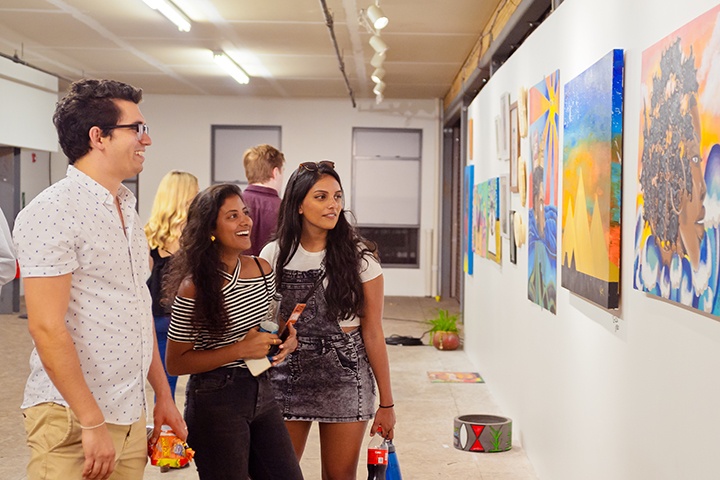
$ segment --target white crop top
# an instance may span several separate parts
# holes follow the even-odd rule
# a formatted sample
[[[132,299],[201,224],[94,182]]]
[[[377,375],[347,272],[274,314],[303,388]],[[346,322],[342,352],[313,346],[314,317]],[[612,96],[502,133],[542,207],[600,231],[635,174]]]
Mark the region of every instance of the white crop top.
[[[285,268],[286,270],[301,271],[315,270],[320,268],[325,256],[325,250],[317,252],[309,252],[299,245],[297,251]],[[365,255],[361,264],[360,276],[362,284],[376,278],[382,274],[382,269],[377,259],[370,255]],[[264,259],[274,268],[276,264],[277,256],[279,251],[276,240],[267,244],[261,251],[260,257]],[[338,322],[341,327],[353,327],[360,326],[360,319],[357,317],[353,317]],[[324,281],[324,286],[327,287],[327,277]],[[363,248],[358,244],[358,249]]]

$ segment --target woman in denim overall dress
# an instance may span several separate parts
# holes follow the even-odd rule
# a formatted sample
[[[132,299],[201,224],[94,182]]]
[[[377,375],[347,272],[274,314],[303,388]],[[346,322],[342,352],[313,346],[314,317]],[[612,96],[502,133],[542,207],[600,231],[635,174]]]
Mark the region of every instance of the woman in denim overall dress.
[[[298,346],[285,362],[269,370],[297,457],[302,457],[312,422],[318,422],[321,448],[322,479],[354,479],[368,421],[374,419],[369,431],[372,436],[380,429],[387,438],[393,438],[395,419],[387,353],[382,329],[383,289],[382,270],[374,254],[375,248],[362,239],[345,217],[342,186],[332,161],[302,163],[289,179],[279,213],[276,240],[267,245],[260,254],[274,267],[282,299],[280,313],[282,319],[288,320],[293,312],[302,311],[295,324]]]

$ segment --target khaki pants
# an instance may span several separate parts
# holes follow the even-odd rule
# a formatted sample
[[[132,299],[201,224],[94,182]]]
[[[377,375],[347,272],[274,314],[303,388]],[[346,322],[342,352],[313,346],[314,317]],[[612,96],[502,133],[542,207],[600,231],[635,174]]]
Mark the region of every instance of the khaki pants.
[[[53,403],[45,403],[24,409],[25,425],[28,446],[31,450],[31,455],[27,470],[28,480],[73,480],[82,478],[82,472],[85,458],[82,446],[82,430],[76,417],[68,407]],[[140,420],[131,425],[121,425],[107,424],[116,452],[115,469],[109,480],[142,480],[147,458],[147,439],[144,415]]]

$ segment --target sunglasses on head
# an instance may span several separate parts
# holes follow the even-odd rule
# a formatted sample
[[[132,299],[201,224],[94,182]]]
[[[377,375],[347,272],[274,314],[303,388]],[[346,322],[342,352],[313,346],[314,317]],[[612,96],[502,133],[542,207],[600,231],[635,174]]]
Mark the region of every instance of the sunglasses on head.
[[[305,162],[300,164],[299,167],[303,168],[308,171],[313,172],[318,171],[321,166],[329,168],[334,170],[335,163],[331,161],[321,161],[319,162]]]

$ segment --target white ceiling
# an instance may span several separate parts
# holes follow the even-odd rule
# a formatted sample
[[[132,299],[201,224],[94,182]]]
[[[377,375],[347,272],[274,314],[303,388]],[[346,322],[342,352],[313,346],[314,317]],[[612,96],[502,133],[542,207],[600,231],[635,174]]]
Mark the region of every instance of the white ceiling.
[[[260,97],[317,98],[349,97],[325,19],[320,0],[174,0],[193,21],[190,33],[181,32],[160,14],[146,6],[142,0],[0,0],[0,53],[18,57],[29,64],[70,80],[86,77],[118,79],[142,88],[146,93],[256,96]],[[390,21],[381,36],[389,46],[385,63],[386,98],[443,98],[500,0],[381,0],[380,5]],[[360,9],[367,8],[373,0],[325,0],[333,16],[335,32],[355,99],[373,98],[370,60],[374,52],[368,44],[370,34],[358,21]],[[213,62],[211,51],[223,49],[242,63],[252,78],[248,85],[239,85]]]

